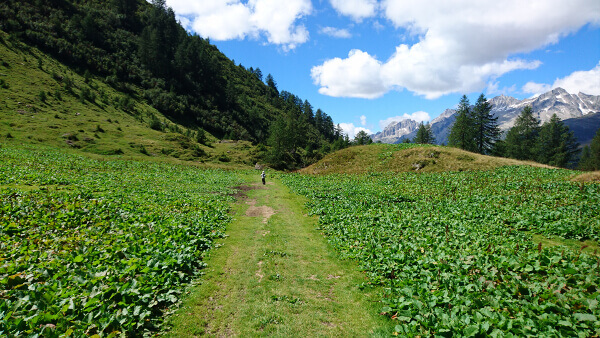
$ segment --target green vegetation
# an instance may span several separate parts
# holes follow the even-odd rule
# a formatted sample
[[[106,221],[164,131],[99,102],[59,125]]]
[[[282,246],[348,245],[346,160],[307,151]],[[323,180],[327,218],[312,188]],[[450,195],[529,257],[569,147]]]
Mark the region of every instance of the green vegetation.
[[[414,141],[413,139],[413,143],[420,144],[433,144],[435,143],[435,139],[432,129],[431,131],[431,126],[429,123],[425,124],[422,121],[419,126]]]
[[[579,169],[589,171],[600,170],[600,130],[599,128],[590,145],[583,148],[582,155],[579,164]]]
[[[556,167],[574,167],[579,151],[579,145],[574,137],[573,132],[554,114],[549,121],[539,127],[539,120],[534,116],[532,108],[528,106],[523,109],[512,128],[508,130],[505,140],[500,140],[500,133],[497,122],[497,118],[491,114],[491,106],[482,93],[472,109],[465,94],[461,99],[456,114],[456,119],[451,128],[448,140],[450,146],[477,153],[507,157],[522,160],[534,161]],[[592,156],[588,148],[584,158],[584,166],[592,168],[587,159]],[[421,143],[432,143],[430,142],[417,142]]]
[[[8,0],[0,4],[0,34],[2,45],[25,54],[32,52],[25,63],[33,65],[36,71],[51,74],[53,81],[37,82],[34,94],[36,103],[53,110],[72,112],[61,100],[66,94],[76,97],[81,105],[96,105],[101,109],[111,106],[135,115],[146,122],[153,131],[163,132],[171,125],[175,125],[193,139],[188,133],[201,129],[220,139],[241,140],[274,147],[269,153],[262,151],[260,159],[271,161],[271,165],[282,169],[300,167],[318,160],[326,153],[344,146],[343,137],[329,115],[292,93],[278,89],[273,76],[269,74],[264,84],[262,70],[236,65],[207,40],[188,33],[177,22],[173,10],[167,7],[164,0],[145,1],[129,0],[108,1],[90,0],[78,1],[68,0],[41,2],[37,0]],[[22,85],[12,80],[12,67],[16,62],[5,60],[9,66],[3,69],[9,76],[0,86],[17,92]],[[33,45],[71,69],[68,75],[47,63],[44,55],[36,53]],[[28,81],[40,78],[33,69],[29,69]],[[49,100],[49,93],[57,93],[54,100]],[[81,75],[83,81],[79,82],[73,73]],[[13,110],[0,108],[4,115]],[[111,91],[119,92],[119,96],[111,95]],[[193,152],[187,160],[194,159]],[[5,96],[1,88],[0,97]]]
[[[449,145],[465,150],[479,153],[480,154],[491,154],[495,152],[495,146],[499,139],[500,132],[498,127],[497,118],[491,114],[492,107],[482,93],[473,108],[470,107],[469,101],[465,94],[461,99],[457,112],[457,116],[449,135]]]
[[[571,183],[572,171],[521,166],[511,166],[488,171],[410,174],[372,173],[361,175],[338,175],[316,176],[286,175],[283,181],[296,192],[308,197],[310,213],[319,216],[319,225],[329,241],[343,256],[357,260],[370,278],[368,284],[382,285],[381,310],[392,319],[394,331],[403,336],[451,336],[457,334],[467,336],[594,336],[600,334],[600,270],[598,256],[583,247],[575,252],[565,247],[549,247],[532,241],[531,234],[578,240],[590,239],[597,243],[600,238],[600,184]]]
[[[378,304],[370,301],[377,293],[375,288],[362,292],[357,286],[366,281],[364,274],[360,273],[354,262],[340,259],[316,229],[316,217],[306,217],[305,199],[291,192],[268,172],[266,187],[259,183],[258,173],[254,173],[243,188],[246,195],[233,208],[235,219],[228,228],[228,237],[218,242],[223,245],[206,260],[208,266],[200,284],[190,289],[190,295],[169,321],[174,327],[165,335],[175,337],[208,336],[289,336],[328,337],[378,335],[389,336],[392,331],[385,326],[390,323],[388,318],[378,315]]]
[[[206,251],[213,247],[214,240],[223,236],[226,224],[230,221],[228,206],[233,190],[226,188],[239,184],[240,180],[234,173],[217,170],[201,170],[196,167],[116,160],[95,160],[50,149],[30,150],[3,145],[0,149],[0,335],[17,336],[102,335],[113,336],[121,332],[127,335],[139,335],[159,329],[166,310],[180,299],[183,286],[198,277],[200,270],[206,266],[203,260]]]
[[[534,162],[524,162],[511,159],[476,154],[455,148],[429,145],[409,144],[404,143],[395,145],[385,144],[372,144],[368,146],[357,146],[344,149],[328,155],[318,162],[301,170],[302,173],[317,174],[348,173],[390,172],[434,172],[480,170],[489,170],[508,165],[522,165],[543,166]]]
[[[7,89],[0,89],[0,141],[12,144],[26,144],[52,146],[90,154],[109,155],[121,155],[128,159],[144,160],[185,161],[203,162],[211,166],[220,166],[218,158],[222,153],[227,153],[235,167],[253,165],[263,156],[259,149],[248,141],[222,142],[207,133],[201,135],[201,131],[184,127],[164,118],[158,111],[131,94],[125,94],[105,84],[93,76],[87,80],[70,69],[33,48],[22,50],[11,44],[0,45],[0,54],[8,66],[0,66],[0,73],[9,73],[11,86]],[[96,100],[81,102],[79,92],[88,86]],[[45,102],[39,100],[39,87],[47,88],[47,93]],[[43,59],[44,70],[39,69],[35,64],[38,59]]]

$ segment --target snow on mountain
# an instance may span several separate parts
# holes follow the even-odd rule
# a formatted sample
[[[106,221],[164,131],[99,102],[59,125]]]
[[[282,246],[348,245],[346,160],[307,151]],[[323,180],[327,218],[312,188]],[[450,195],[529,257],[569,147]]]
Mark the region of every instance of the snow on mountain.
[[[562,88],[556,88],[551,91],[532,98],[521,100],[509,96],[501,95],[488,100],[492,105],[492,112],[498,119],[498,123],[501,130],[505,131],[512,127],[521,111],[526,106],[531,106],[541,123],[548,122],[554,113],[562,120],[577,118],[600,111],[600,96],[590,95],[582,93],[571,94]],[[374,141],[381,141],[385,143],[399,143],[405,138],[413,138],[419,125],[416,121],[408,120],[391,123],[384,130],[372,136]],[[443,113],[431,121],[432,130],[438,144],[447,143],[447,136],[454,120],[455,109],[446,109]]]

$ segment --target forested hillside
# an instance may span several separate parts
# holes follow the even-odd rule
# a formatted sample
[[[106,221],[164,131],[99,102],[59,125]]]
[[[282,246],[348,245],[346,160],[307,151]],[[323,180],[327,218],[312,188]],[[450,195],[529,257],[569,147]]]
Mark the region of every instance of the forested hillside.
[[[88,73],[101,78],[112,87],[136,99],[145,100],[172,121],[190,129],[204,130],[219,138],[243,140],[270,146],[264,156],[269,163],[278,168],[301,166],[314,162],[330,151],[344,147],[348,143],[343,139],[340,129],[335,127],[330,116],[294,94],[277,88],[276,80],[269,74],[264,77],[260,69],[235,64],[206,39],[187,33],[176,20],[173,10],[167,7],[164,0],[154,0],[151,4],[141,0],[113,0],[109,1],[89,0],[9,0],[0,3],[0,29],[9,34],[8,41],[20,41],[40,49],[82,74]]]

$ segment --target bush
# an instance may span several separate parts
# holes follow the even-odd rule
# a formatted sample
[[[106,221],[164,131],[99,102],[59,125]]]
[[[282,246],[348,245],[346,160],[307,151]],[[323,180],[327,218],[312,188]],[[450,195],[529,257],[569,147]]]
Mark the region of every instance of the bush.
[[[46,91],[40,91],[38,95],[38,99],[43,103],[45,103],[47,98],[47,96],[45,92]]]
[[[152,117],[149,123],[150,128],[154,130],[161,131],[163,131],[163,125],[160,121],[156,116],[152,115]]]

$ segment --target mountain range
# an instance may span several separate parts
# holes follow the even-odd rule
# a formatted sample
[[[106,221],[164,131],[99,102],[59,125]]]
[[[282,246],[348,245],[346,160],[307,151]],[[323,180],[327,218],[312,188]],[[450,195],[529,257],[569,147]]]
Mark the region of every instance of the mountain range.
[[[580,144],[586,144],[590,142],[600,125],[600,96],[581,93],[571,94],[562,88],[557,88],[533,98],[521,100],[505,95],[497,96],[487,101],[492,105],[492,112],[498,119],[498,124],[503,133],[513,126],[517,117],[525,106],[531,106],[538,119],[543,123],[549,121],[554,113],[569,126]],[[391,123],[381,131],[371,136],[374,142],[380,141],[384,143],[399,143],[407,139],[413,139],[420,123],[409,118],[401,121]],[[451,127],[455,119],[456,109],[446,109],[444,112],[430,122],[437,144],[446,144]]]

